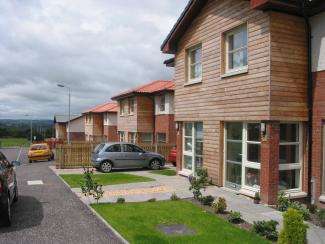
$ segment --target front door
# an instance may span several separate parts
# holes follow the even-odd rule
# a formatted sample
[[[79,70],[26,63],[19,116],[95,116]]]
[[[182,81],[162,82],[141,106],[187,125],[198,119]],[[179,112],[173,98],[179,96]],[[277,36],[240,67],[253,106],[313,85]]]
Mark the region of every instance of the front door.
[[[239,122],[232,123],[226,123],[225,140],[225,186],[233,189],[238,190],[241,188],[242,176],[242,138],[243,140],[242,129],[243,125]]]

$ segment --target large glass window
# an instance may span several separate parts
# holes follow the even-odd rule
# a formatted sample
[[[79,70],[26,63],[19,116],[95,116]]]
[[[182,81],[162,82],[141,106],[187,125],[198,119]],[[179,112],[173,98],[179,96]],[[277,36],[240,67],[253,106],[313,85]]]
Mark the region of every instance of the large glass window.
[[[143,133],[141,134],[142,140],[142,142],[145,143],[152,144],[153,140],[153,134],[151,133]]]
[[[225,56],[226,63],[225,61],[226,67],[226,72],[229,72],[243,68],[247,67],[247,25],[245,24],[230,31],[225,34],[225,49],[226,57]]]
[[[188,82],[192,82],[198,80],[200,80],[202,75],[202,46],[200,45],[198,45],[194,47],[189,49],[187,52],[188,60]]]
[[[124,142],[125,140],[125,133],[126,132],[122,131],[117,132],[119,133],[119,140],[120,142]]]
[[[226,131],[226,153],[225,157],[226,161],[226,170],[225,174],[226,180],[226,186],[237,189],[241,188],[242,186],[254,190],[251,188],[259,189],[260,181],[260,165],[261,151],[260,147],[261,137],[261,132],[260,123],[249,123],[233,122],[231,123],[227,123],[225,127]]]
[[[199,168],[202,168],[203,164],[203,123],[199,122],[190,123],[186,122],[188,123],[184,123],[183,149],[183,153],[184,157],[183,160],[184,164],[183,165],[184,169],[185,169],[196,172]]]
[[[284,123],[280,125],[280,137],[279,160],[279,190],[288,190],[297,189],[301,188],[301,181],[300,183],[301,173],[301,128],[300,124],[296,123]]]
[[[136,133],[134,132],[129,132],[128,135],[128,142],[132,143],[133,144],[137,143],[136,142]]]
[[[157,133],[157,140],[159,144],[165,144],[167,140],[166,139],[166,133]]]

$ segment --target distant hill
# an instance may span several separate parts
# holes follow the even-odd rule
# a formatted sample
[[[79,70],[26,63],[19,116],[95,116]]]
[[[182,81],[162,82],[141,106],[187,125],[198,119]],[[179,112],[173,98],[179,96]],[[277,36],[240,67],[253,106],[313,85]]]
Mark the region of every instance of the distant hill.
[[[0,138],[30,138],[30,120],[28,119],[0,119]],[[53,137],[53,120],[34,120],[32,121],[33,127],[33,136],[37,136],[37,140],[41,140],[45,138]]]

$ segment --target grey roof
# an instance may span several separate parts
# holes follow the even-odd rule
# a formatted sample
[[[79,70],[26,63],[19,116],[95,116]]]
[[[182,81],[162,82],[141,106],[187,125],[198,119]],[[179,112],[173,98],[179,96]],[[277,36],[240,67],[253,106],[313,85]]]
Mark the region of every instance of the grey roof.
[[[69,120],[69,116],[67,115],[55,115],[54,118],[54,123],[67,123]],[[80,115],[70,115],[70,120],[73,120],[78,118],[82,116]]]

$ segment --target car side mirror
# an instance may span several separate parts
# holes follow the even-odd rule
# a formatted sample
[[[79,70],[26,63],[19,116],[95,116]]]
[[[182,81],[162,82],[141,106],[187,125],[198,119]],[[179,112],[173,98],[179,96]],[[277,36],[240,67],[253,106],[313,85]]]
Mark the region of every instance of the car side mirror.
[[[19,166],[22,164],[18,161],[12,161],[11,163],[11,167],[18,166]]]

